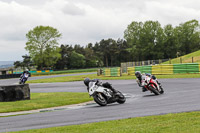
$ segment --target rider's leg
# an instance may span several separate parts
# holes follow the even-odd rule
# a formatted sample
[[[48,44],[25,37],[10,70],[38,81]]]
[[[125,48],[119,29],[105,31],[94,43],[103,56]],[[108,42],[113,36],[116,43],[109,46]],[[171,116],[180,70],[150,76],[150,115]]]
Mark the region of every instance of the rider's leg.
[[[114,94],[117,94],[118,91],[114,89],[110,83],[106,82],[107,83],[103,83],[102,86],[106,88],[108,88],[113,91]]]
[[[143,85],[142,90],[143,92],[147,91],[147,90]]]

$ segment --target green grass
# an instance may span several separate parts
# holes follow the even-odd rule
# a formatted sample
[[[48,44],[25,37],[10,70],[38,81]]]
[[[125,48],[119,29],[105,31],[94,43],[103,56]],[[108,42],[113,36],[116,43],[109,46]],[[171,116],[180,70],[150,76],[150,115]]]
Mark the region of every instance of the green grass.
[[[193,58],[193,63],[200,63],[200,50],[197,51],[186,55],[176,58],[175,58],[170,61],[168,61],[161,64],[170,64],[171,61],[171,64],[180,64],[180,57],[182,59],[182,63],[192,63],[192,56]]]
[[[13,112],[20,111],[24,111],[37,109],[53,107],[67,105],[76,104],[85,102],[90,101],[93,99],[89,97],[88,93],[82,93],[64,92],[56,92],[54,93],[31,93],[31,100],[25,100],[9,102],[0,102],[0,113]]]
[[[95,79],[96,78],[100,79],[104,80],[102,79],[106,80],[111,79],[115,80],[124,79],[133,79],[133,76],[129,76],[117,77],[111,77],[97,76],[97,74],[89,74],[91,75],[86,75],[70,76],[61,77],[49,78],[45,79],[31,80],[26,82],[29,83],[44,83],[59,82],[65,82],[78,81],[82,81],[87,77],[91,79]]]
[[[82,73],[93,72],[97,72],[98,68],[91,68],[89,69],[82,69],[68,70],[57,71],[49,72],[34,73],[30,74],[33,76],[50,75],[65,74],[78,73]]]
[[[92,75],[87,75],[71,76],[62,77],[50,78],[45,79],[31,80],[26,82],[29,83],[44,83],[61,82],[67,82],[78,81],[82,81],[87,77],[91,79],[95,79],[96,78],[103,80],[122,80],[135,79],[135,76],[131,75],[124,75],[120,77],[110,77],[98,76],[95,74],[90,74]],[[200,78],[200,74],[177,74],[173,75],[155,75],[158,79],[163,78]]]
[[[152,116],[133,118],[117,120],[102,122],[93,123],[77,125],[66,126],[60,127],[56,127],[40,129],[36,129],[23,131],[15,132],[16,133],[199,133],[200,131],[200,112],[190,112],[186,113],[168,114],[165,115],[153,116]]]

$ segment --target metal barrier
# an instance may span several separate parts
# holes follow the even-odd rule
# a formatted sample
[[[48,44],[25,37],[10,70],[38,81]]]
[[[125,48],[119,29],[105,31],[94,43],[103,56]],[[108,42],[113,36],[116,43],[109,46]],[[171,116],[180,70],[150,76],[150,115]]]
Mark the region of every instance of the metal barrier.
[[[162,75],[167,74],[178,74],[195,73],[200,73],[200,64],[196,63],[187,63],[183,64],[167,64],[147,66],[142,66],[128,67],[128,75],[134,75],[135,71],[141,71],[141,73],[146,73],[157,74],[161,74],[159,75],[164,74]]]
[[[117,67],[113,68],[107,68],[99,69],[97,73],[98,77],[100,75],[111,77],[121,76],[121,68],[120,67]]]

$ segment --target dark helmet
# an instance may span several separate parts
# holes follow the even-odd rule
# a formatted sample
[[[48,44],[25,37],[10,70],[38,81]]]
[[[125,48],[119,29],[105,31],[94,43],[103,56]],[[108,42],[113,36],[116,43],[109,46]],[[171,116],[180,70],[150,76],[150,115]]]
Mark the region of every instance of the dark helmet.
[[[136,71],[135,74],[135,75],[137,78],[141,78],[142,76],[141,72],[140,71]]]
[[[87,87],[89,85],[90,79],[89,78],[85,78],[84,81],[84,83]]]

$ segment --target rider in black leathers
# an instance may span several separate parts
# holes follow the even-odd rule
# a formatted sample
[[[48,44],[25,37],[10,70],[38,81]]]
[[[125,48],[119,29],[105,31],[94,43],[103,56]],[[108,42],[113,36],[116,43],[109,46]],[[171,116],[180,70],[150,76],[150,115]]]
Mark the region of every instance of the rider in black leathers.
[[[85,78],[84,83],[87,87],[87,91],[89,91],[89,82],[97,82],[97,84],[102,85],[102,86],[111,90],[112,90],[114,95],[120,95],[117,90],[114,89],[110,83],[106,82],[107,83],[103,83],[99,80],[101,79],[96,79],[90,80],[89,78]]]

